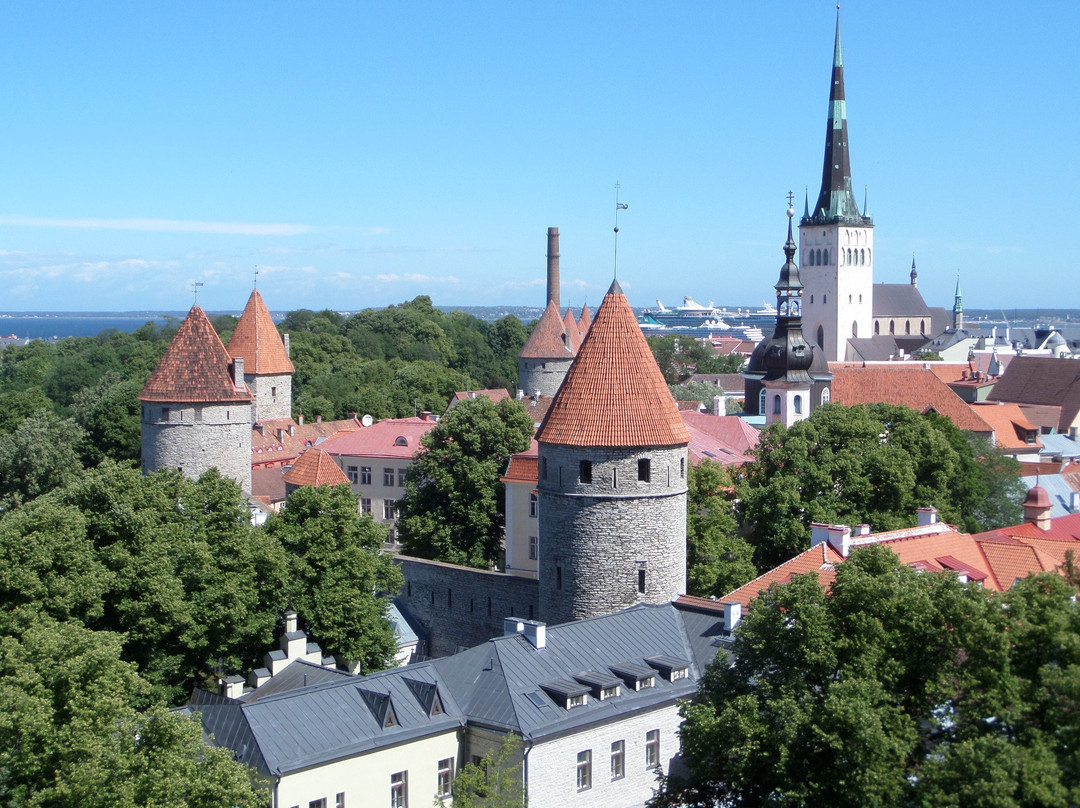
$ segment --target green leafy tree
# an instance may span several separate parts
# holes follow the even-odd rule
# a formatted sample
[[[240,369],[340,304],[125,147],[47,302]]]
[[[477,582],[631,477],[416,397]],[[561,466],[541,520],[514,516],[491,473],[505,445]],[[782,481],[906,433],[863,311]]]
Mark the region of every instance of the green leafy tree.
[[[1006,462],[1000,458],[992,468],[980,463],[972,441],[947,419],[932,413],[923,415],[904,407],[886,404],[844,406],[829,404],[788,429],[778,424],[765,429],[755,453],[756,461],[748,465],[738,492],[743,503],[742,520],[749,530],[758,568],[771,568],[808,547],[812,522],[855,524],[864,522],[879,531],[914,525],[917,507],[936,506],[943,520],[973,532],[989,525],[980,522],[991,507],[1008,514],[1013,506],[989,505],[992,495],[1021,496]]]
[[[525,804],[523,780],[523,759],[520,738],[512,732],[506,735],[501,746],[485,755],[478,763],[469,763],[459,768],[453,782],[453,808],[522,808]],[[438,806],[448,805],[441,797],[434,802]]]
[[[85,436],[84,432],[72,419],[64,419],[45,411],[39,411],[23,420],[13,433],[0,433],[0,513],[74,480],[83,470],[77,451]]]
[[[121,660],[121,636],[89,630],[74,622],[59,623],[50,619],[23,615],[18,631],[0,638],[0,802],[11,807],[104,808],[151,805],[166,808],[229,808],[264,804],[266,796],[253,790],[250,770],[233,761],[230,751],[205,745],[198,719],[172,713],[159,706],[139,710],[151,690],[132,664]]]
[[[1078,782],[1076,761],[1077,709],[1080,704],[1080,615],[1069,596],[1076,591],[1056,575],[1031,577],[1004,595],[989,593],[950,574],[924,574],[902,565],[888,547],[872,546],[857,550],[836,571],[835,581],[828,593],[813,574],[797,576],[787,585],[775,585],[757,599],[740,625],[730,654],[723,652],[707,671],[694,703],[683,706],[682,750],[691,775],[666,781],[654,805],[895,806],[924,805],[1066,806],[1076,803]]]
[[[288,604],[297,611],[313,637],[326,651],[360,663],[365,671],[378,670],[388,665],[396,650],[396,642],[387,616],[390,598],[401,589],[402,574],[381,549],[387,535],[386,528],[374,522],[368,514],[359,515],[357,499],[347,484],[332,487],[304,487],[292,492],[280,513],[271,516],[265,526],[268,534],[280,543],[287,556],[288,574],[282,588]]]
[[[502,546],[505,521],[503,487],[500,480],[511,455],[528,449],[533,432],[533,423],[526,409],[517,400],[505,399],[496,406],[484,396],[458,403],[422,440],[423,449],[408,470],[404,495],[398,502],[399,514],[398,525],[405,552],[411,555],[486,569],[498,559]]]
[[[734,484],[727,469],[718,463],[706,460],[695,466],[691,466],[688,476],[687,517],[687,539],[688,593],[700,597],[721,596],[752,580],[757,574],[753,561],[753,547],[739,534],[733,506]]]
[[[75,421],[85,430],[86,436],[81,451],[83,462],[88,466],[94,466],[106,457],[118,461],[138,462],[141,456],[141,405],[137,397],[145,381],[133,379],[123,380],[115,371],[109,371],[96,387],[83,389],[75,395],[72,406]]]

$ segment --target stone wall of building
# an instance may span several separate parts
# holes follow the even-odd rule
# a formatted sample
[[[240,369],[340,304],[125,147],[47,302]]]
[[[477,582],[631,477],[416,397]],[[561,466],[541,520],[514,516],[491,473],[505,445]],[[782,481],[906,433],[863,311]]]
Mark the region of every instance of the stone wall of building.
[[[436,657],[449,655],[502,635],[504,630],[503,620],[507,617],[535,619],[537,612],[537,584],[535,580],[422,559],[400,556],[395,559],[405,579],[400,598],[412,614],[430,633],[428,654]]]
[[[538,392],[545,396],[554,396],[564,380],[572,362],[572,358],[562,359],[528,359],[520,358],[519,363],[519,380],[518,387],[527,395],[534,395]]]
[[[155,402],[143,402],[142,407],[141,432],[142,438],[142,469],[147,473],[163,469],[179,469],[194,480],[215,466],[221,474],[237,481],[246,493],[251,491],[251,449],[252,405],[244,402],[196,405],[189,403],[162,404]]]
[[[643,602],[661,603],[686,590],[686,447],[607,449],[562,446],[540,443],[539,515],[540,543],[539,618],[551,624],[605,614]],[[590,463],[591,481],[583,479],[581,462]],[[645,474],[638,461],[649,462]]]
[[[292,417],[291,404],[291,374],[267,375],[257,376],[253,374],[245,374],[244,378],[255,397],[255,421]]]

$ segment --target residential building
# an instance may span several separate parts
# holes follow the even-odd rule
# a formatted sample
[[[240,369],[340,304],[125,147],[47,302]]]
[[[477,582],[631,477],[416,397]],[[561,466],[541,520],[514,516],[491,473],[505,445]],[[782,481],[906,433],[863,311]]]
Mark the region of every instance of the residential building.
[[[1021,355],[1014,357],[988,397],[992,401],[1012,402],[1020,405],[1032,422],[1056,432],[1076,439],[1080,429],[1080,361],[1067,359]],[[1036,408],[1055,408],[1040,411]]]

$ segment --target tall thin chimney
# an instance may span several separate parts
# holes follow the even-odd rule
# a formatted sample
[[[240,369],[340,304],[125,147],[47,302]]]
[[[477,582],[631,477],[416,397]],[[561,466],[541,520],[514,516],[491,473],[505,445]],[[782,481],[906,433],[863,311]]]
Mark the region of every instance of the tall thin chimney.
[[[560,296],[560,279],[559,274],[560,270],[559,243],[559,231],[557,227],[548,227],[547,232],[547,302],[554,302],[557,309],[561,309]]]

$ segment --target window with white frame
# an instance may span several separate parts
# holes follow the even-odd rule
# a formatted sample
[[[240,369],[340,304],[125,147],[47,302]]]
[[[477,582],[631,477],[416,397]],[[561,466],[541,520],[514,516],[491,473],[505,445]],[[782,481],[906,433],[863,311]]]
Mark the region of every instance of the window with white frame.
[[[346,468],[346,474],[351,484],[357,484],[359,481],[359,470],[357,466],[353,465],[348,465]]]
[[[660,734],[658,729],[647,731],[646,735],[645,754],[647,768],[654,768],[659,766],[660,758]]]
[[[405,487],[406,469],[402,468],[398,470],[397,476],[398,482],[398,487]]]
[[[383,472],[384,478],[383,485],[386,487],[394,487],[395,483],[395,470],[392,468],[388,468],[384,467]]]
[[[361,512],[363,513],[372,514],[372,502],[371,498],[361,498],[360,501]]]
[[[622,779],[625,775],[625,740],[619,740],[611,744],[611,779],[614,780]]]
[[[345,792],[337,792],[336,797],[335,808],[346,808]]]
[[[388,499],[383,500],[383,518],[388,520],[395,518],[396,500]]]
[[[452,785],[454,774],[454,757],[438,760],[437,797],[448,798],[451,796]]]
[[[360,466],[360,477],[359,482],[363,485],[371,485],[371,467],[365,466]]]
[[[538,496],[535,492],[530,494],[529,516],[534,518],[537,517],[538,507]]]
[[[538,560],[538,536],[529,536],[529,543],[528,556],[529,560]]]
[[[591,750],[585,750],[577,754],[576,781],[578,791],[583,791],[591,788],[592,779],[591,764]]]
[[[308,808],[327,808],[327,802],[325,798],[319,798],[321,799],[311,800],[308,804]]]
[[[390,808],[407,808],[408,804],[407,777],[407,771],[403,771],[391,774],[390,781]]]

